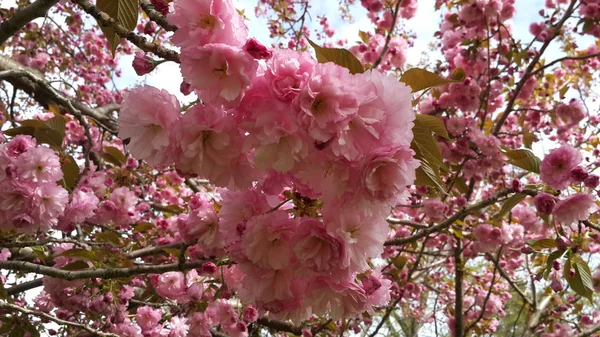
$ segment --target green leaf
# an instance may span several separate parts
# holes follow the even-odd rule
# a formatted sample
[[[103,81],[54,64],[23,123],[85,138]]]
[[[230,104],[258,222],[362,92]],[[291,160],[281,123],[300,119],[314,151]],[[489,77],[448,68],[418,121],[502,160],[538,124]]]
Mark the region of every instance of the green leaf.
[[[54,130],[47,127],[42,128],[36,128],[34,132],[34,136],[38,142],[43,143],[50,145],[54,148],[58,149],[62,148],[63,139],[65,134],[62,135],[58,132]]]
[[[94,260],[97,258],[96,257],[93,251],[90,251],[85,249],[77,248],[73,248],[62,253],[58,256],[67,257],[69,257],[78,258],[86,260]]]
[[[35,129],[36,128],[23,126],[24,127],[18,127],[10,129],[7,130],[3,132],[6,135],[13,137],[17,135],[28,135],[33,137],[34,135]]]
[[[505,200],[505,201],[502,205],[501,209],[497,215],[498,218],[502,218],[505,215],[510,211],[526,197],[527,195],[522,193],[518,193],[513,195],[509,198]]]
[[[406,264],[408,260],[406,256],[402,255],[398,255],[395,259],[394,257],[393,263],[396,268],[400,270],[404,269],[403,268]]]
[[[122,245],[121,238],[115,233],[111,231],[102,231],[104,232],[95,233],[94,236],[97,242],[108,243],[109,243],[117,247],[123,246]]]
[[[450,139],[445,126],[444,122],[439,117],[423,114],[417,114],[414,122],[416,126],[427,129],[442,137],[446,139]]]
[[[112,146],[105,146],[104,148],[104,152],[102,155],[103,158],[109,162],[116,165],[120,167],[121,166],[125,163],[127,159],[123,152],[117,148]]]
[[[438,173],[437,175],[427,163],[422,161],[420,167],[416,169],[416,174],[415,185],[420,186],[430,186],[436,188],[440,191],[444,191],[443,185]]]
[[[592,302],[592,300],[594,289],[590,270],[588,265],[579,255],[573,254],[567,261],[564,266],[563,274],[569,285],[576,293]],[[574,276],[572,278],[569,271],[572,267],[575,272]]]
[[[82,270],[90,268],[87,262],[81,260],[77,260],[66,265],[61,268],[63,270],[67,270],[71,271],[76,270]]]
[[[337,48],[325,48],[319,46],[309,39],[308,41],[315,51],[316,57],[319,63],[333,62],[334,63],[348,69],[351,74],[364,73],[364,69],[362,65],[358,59],[349,51],[345,49]]]
[[[562,87],[559,91],[559,95],[560,99],[564,99],[566,94],[570,87],[568,82],[567,84]]]
[[[41,263],[45,263],[46,255],[45,250],[43,246],[33,246],[29,248],[31,248],[33,252],[39,260],[43,262]]]
[[[547,259],[546,266],[545,270],[543,274],[544,279],[548,279],[549,275],[552,270],[554,261],[563,257],[566,252],[567,251],[562,251],[558,250],[549,254],[548,258]]]
[[[98,0],[96,5],[99,10],[106,13],[127,29],[131,31],[136,27],[138,16],[138,0]],[[101,29],[107,38],[111,47],[111,51],[114,57],[116,49],[121,39],[116,33],[113,28],[99,25]]]
[[[154,228],[154,225],[152,223],[146,222],[141,222],[143,223],[136,224],[134,227],[134,232],[144,232],[153,228]]]
[[[547,248],[555,248],[557,247],[556,242],[556,240],[551,238],[544,238],[546,239],[532,240],[528,241],[529,246],[535,250],[539,250]]]
[[[434,73],[428,71],[424,69],[417,68],[413,68],[408,70],[401,76],[400,81],[411,87],[413,93],[422,90],[443,85],[454,82],[461,82],[464,78],[464,71],[462,71],[462,77],[461,75],[461,71],[457,69],[453,75],[454,78],[449,80],[445,79]]]
[[[539,170],[541,161],[533,152],[527,149],[519,149],[517,150],[512,150],[504,151],[504,154],[509,158],[508,163],[521,168],[525,170],[539,174]]]
[[[72,191],[76,185],[79,179],[80,172],[79,167],[74,159],[71,155],[66,155],[63,159],[61,164],[61,168],[63,173],[63,178],[62,180],[64,187],[70,191]]]
[[[363,43],[368,44],[370,39],[368,33],[359,30],[359,36],[361,40]]]

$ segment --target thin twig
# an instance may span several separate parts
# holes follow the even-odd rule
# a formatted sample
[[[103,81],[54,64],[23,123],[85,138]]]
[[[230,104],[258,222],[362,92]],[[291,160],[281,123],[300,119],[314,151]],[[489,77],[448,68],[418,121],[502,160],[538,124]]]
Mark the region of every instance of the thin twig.
[[[93,329],[88,325],[76,323],[64,320],[58,318],[43,312],[26,309],[16,305],[4,302],[0,302],[0,309],[4,309],[22,313],[28,315],[36,316],[56,323],[62,325],[73,327],[84,330],[88,332],[93,336],[104,337],[119,337],[118,335],[111,333],[106,333],[98,331]]]
[[[397,20],[399,9],[400,6],[403,1],[404,0],[397,0],[397,2],[394,10],[392,13],[392,21],[391,26],[386,37],[386,40],[383,48],[379,56],[375,62],[373,64],[372,69],[377,68],[377,67],[382,61],[389,47],[389,44],[391,40],[391,37],[393,34]]]
[[[56,4],[60,0],[38,0],[33,3],[19,10],[12,16],[0,24],[0,45],[4,44],[9,38],[15,34],[27,24],[37,18],[45,16],[49,9]]]

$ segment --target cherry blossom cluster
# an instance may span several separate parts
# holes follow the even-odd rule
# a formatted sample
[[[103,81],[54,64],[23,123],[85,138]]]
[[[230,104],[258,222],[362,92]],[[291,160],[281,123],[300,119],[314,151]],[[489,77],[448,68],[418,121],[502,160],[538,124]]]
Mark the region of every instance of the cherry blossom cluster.
[[[269,51],[252,39],[246,41],[245,26],[229,1],[214,1],[205,9],[198,0],[175,1],[175,12],[168,18],[179,27],[172,40],[181,47],[181,68],[185,81],[191,84],[201,101],[181,114],[176,96],[149,86],[138,87],[125,95],[120,115],[120,137],[130,140],[127,147],[135,157],[154,165],[174,165],[183,172],[198,175],[225,189],[221,191],[220,211],[216,212],[213,201],[198,195],[190,200],[190,213],[179,217],[176,225],[183,240],[200,240],[208,255],[223,250],[234,259],[239,297],[278,317],[299,320],[330,311],[335,319],[355,315],[387,301],[390,282],[374,271],[360,274],[370,269],[367,260],[379,256],[389,230],[385,219],[392,206],[403,198],[407,186],[413,183],[418,163],[410,146],[414,116],[411,105],[410,89],[393,77],[372,71],[351,75],[347,69],[332,63],[317,64],[307,53],[282,50]]]
[[[8,141],[3,138],[0,147],[0,196],[0,225],[3,230],[14,229],[21,233],[32,233],[39,230],[46,231],[57,226],[59,219],[69,201],[69,194],[60,184],[63,174],[59,157],[53,150],[46,146],[39,144],[31,136],[19,135]]]

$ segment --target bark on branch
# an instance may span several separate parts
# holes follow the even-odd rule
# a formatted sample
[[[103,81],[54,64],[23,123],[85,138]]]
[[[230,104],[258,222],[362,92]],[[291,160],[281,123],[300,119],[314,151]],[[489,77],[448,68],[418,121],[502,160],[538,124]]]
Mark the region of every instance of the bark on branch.
[[[21,29],[28,23],[39,17],[44,17],[49,9],[56,4],[60,0],[38,0],[33,3],[19,10],[12,16],[0,24],[0,45],[4,44],[7,40]]]
[[[206,261],[200,261],[184,263],[176,263],[156,265],[139,265],[135,267],[127,268],[116,268],[96,269],[72,271],[46,266],[24,261],[0,261],[0,269],[4,269],[44,275],[71,281],[79,279],[100,278],[107,279],[122,278],[136,275],[147,274],[158,274],[173,271],[184,271],[202,267]]]
[[[97,20],[100,25],[110,27],[121,37],[126,39],[144,51],[153,53],[163,59],[179,63],[179,54],[172,50],[167,49],[157,44],[150,43],[143,37],[138,35],[124,27],[106,13],[101,11],[87,0],[73,0],[73,2],[81,6],[85,12],[89,14]]]

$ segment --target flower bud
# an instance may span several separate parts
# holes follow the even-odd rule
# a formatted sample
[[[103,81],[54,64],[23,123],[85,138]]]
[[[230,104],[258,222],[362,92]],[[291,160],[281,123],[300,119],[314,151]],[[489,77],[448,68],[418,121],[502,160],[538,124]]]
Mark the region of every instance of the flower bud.
[[[244,309],[243,314],[243,319],[247,322],[251,323],[256,321],[258,318],[258,312],[257,310],[254,306],[250,305],[249,305]]]
[[[584,184],[586,187],[594,189],[597,188],[600,183],[600,177],[596,175],[590,175],[584,180]]]
[[[520,193],[518,192],[522,192],[523,188],[523,185],[521,181],[517,179],[514,179],[512,182],[512,188],[513,188],[515,192]]]
[[[243,49],[256,59],[268,59],[272,57],[272,51],[255,39],[254,38],[250,38],[246,43],[243,48]]]
[[[551,214],[554,207],[556,203],[556,199],[553,196],[546,193],[540,193],[535,196],[534,200],[534,204],[538,212],[542,214],[549,215]]]
[[[169,6],[165,1],[161,0],[151,0],[151,2],[155,9],[163,15],[167,15],[169,10]]]
[[[135,55],[133,62],[133,67],[135,71],[138,76],[142,76],[151,72],[155,67],[154,61],[141,52],[136,52]]]
[[[183,81],[180,86],[180,91],[183,95],[187,96],[188,95],[192,92],[192,89],[190,84],[184,81]]]
[[[563,290],[564,288],[563,284],[558,280],[554,279],[554,281],[553,279],[550,285],[550,288],[556,292],[559,292]]]
[[[573,168],[570,173],[572,178],[575,183],[580,183],[584,181],[588,176],[588,174],[586,170],[580,166],[576,166],[578,167]]]
[[[212,274],[217,271],[217,266],[212,262],[205,262],[202,266],[202,271],[203,273]]]

